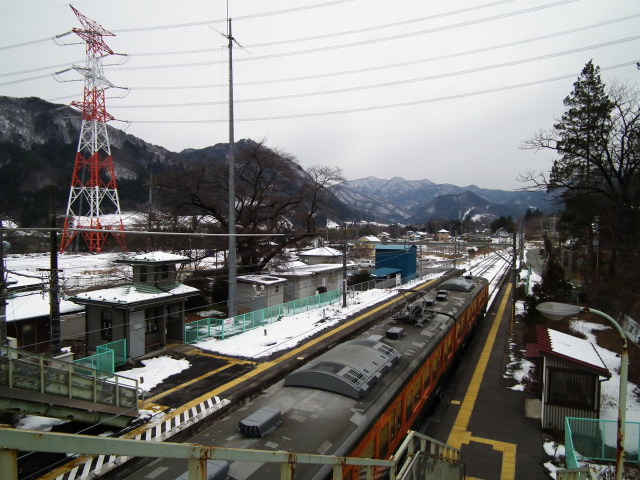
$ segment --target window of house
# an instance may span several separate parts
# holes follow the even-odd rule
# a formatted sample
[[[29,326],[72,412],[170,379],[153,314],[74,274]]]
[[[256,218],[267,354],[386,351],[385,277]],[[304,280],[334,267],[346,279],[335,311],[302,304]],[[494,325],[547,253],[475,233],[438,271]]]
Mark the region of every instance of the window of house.
[[[146,283],[148,280],[147,266],[142,266],[141,268],[140,266],[139,281],[142,283]]]
[[[161,270],[161,278],[164,279],[168,279],[169,277],[169,266],[167,265],[162,265]]]
[[[113,325],[111,311],[109,310],[103,310],[101,316],[100,338],[104,340],[108,340],[109,341],[113,340]]]

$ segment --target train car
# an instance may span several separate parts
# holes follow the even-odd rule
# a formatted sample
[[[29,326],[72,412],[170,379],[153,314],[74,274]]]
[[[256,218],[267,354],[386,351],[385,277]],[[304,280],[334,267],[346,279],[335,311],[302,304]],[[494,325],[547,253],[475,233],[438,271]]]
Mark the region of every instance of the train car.
[[[394,315],[372,327],[357,338],[335,347],[290,374],[282,381],[265,390],[263,394],[196,436],[192,441],[210,446],[380,458],[387,458],[397,449],[406,431],[416,423],[429,405],[436,401],[442,386],[478,322],[484,317],[488,301],[488,282],[485,278],[466,276],[452,278],[397,310]],[[280,478],[279,464],[230,462],[229,477],[236,480],[260,480]],[[297,465],[294,478],[319,480],[330,476],[330,471],[317,466]],[[343,479],[357,479],[360,474],[357,468],[343,467]]]

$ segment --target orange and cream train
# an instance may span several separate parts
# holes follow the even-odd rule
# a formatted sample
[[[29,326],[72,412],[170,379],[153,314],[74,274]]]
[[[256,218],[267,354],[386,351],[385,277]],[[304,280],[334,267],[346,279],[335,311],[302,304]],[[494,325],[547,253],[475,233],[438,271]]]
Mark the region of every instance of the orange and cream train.
[[[484,317],[489,297],[487,280],[481,277],[461,276],[447,279],[434,290],[426,292],[356,338],[333,348],[291,373],[282,381],[265,390],[262,395],[214,424],[190,440],[201,444],[225,447],[381,458],[389,458],[403,440],[403,435],[428,413],[476,326]],[[263,480],[280,478],[279,464],[231,462],[229,466],[229,478],[236,480]],[[329,476],[331,471],[314,466],[297,465],[294,478],[319,480]],[[344,479],[356,479],[360,474],[356,468],[343,467]]]

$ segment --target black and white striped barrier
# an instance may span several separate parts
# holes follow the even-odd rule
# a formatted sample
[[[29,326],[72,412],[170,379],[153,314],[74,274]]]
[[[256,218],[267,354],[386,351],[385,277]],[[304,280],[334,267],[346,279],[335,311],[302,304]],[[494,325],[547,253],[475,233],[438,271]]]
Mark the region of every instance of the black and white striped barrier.
[[[189,426],[197,422],[230,403],[228,400],[221,400],[216,396],[205,401],[175,415],[170,413],[145,426],[143,431],[131,438],[137,440],[160,442],[164,441]],[[70,463],[68,470],[54,477],[49,477],[55,480],[69,480],[94,479],[121,465],[132,457],[108,455],[100,455],[96,456],[83,456]]]

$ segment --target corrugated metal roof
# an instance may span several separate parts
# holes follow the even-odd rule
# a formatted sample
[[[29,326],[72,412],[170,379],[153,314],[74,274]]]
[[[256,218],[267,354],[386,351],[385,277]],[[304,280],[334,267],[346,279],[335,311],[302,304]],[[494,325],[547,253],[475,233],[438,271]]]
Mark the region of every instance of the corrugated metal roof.
[[[586,340],[582,339],[553,330],[541,325],[536,325],[536,346],[539,352],[559,358],[563,359],[569,362],[594,371],[608,379],[611,375],[592,343]]]

